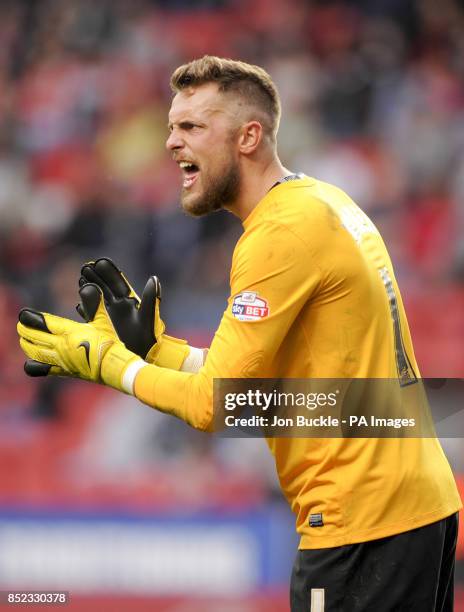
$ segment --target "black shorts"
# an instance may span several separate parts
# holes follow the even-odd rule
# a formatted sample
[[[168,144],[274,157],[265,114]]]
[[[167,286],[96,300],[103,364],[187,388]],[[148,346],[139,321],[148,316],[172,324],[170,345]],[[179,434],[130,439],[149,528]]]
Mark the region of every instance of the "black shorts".
[[[456,514],[433,524],[390,537],[358,544],[323,549],[299,550],[293,568],[291,583],[291,612],[451,612],[453,608],[454,574],[455,556],[458,526],[458,515]]]

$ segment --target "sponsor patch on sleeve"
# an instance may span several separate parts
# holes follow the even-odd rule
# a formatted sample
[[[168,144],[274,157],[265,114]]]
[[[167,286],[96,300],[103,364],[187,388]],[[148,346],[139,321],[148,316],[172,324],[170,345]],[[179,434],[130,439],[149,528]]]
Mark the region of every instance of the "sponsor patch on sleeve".
[[[266,300],[260,297],[254,292],[244,292],[234,296],[232,307],[232,315],[237,319],[241,321],[258,321],[268,316],[269,312],[268,304]]]

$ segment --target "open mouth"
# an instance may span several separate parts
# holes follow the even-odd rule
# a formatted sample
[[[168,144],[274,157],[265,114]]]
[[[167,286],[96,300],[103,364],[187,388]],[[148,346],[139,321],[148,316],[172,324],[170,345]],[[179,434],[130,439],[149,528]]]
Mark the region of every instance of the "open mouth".
[[[199,174],[199,167],[195,164],[190,162],[183,161],[178,162],[183,174],[183,188],[189,189],[193,185],[197,178]]]

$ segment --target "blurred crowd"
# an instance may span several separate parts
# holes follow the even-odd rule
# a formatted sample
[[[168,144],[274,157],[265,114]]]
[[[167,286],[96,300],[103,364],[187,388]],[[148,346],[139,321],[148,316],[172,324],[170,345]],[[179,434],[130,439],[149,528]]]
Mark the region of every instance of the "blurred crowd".
[[[378,224],[390,250],[404,295],[421,294],[424,287],[436,292],[460,291],[464,281],[464,8],[459,0],[361,0],[355,1],[259,0],[2,0],[0,7],[0,322],[0,406],[23,407],[22,415],[56,416],[60,383],[26,381],[14,331],[18,308],[25,304],[75,318],[76,290],[81,263],[103,255],[113,258],[140,291],[148,274],[158,274],[164,287],[163,312],[169,331],[187,336],[192,344],[207,344],[224,310],[232,248],[242,229],[228,212],[197,220],[187,217],[179,207],[180,175],[164,149],[170,100],[169,77],[175,66],[206,53],[242,59],[266,67],[282,92],[283,116],[279,141],[281,158],[287,167],[344,187]]]

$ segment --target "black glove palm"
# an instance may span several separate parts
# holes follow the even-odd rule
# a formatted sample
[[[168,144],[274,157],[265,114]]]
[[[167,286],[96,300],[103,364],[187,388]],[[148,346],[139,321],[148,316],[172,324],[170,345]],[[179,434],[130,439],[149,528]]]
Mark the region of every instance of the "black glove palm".
[[[123,274],[109,258],[101,258],[93,262],[89,262],[82,267],[79,282],[81,288],[90,283],[97,285],[102,290],[107,310],[119,338],[128,349],[145,359],[152,350],[163,333],[165,328],[164,324],[159,315],[159,305],[161,297],[161,286],[156,276],[151,276],[146,284],[140,299]],[[85,299],[87,294],[81,292],[81,302],[77,307],[79,314],[87,321],[92,320],[95,314],[95,303]]]

